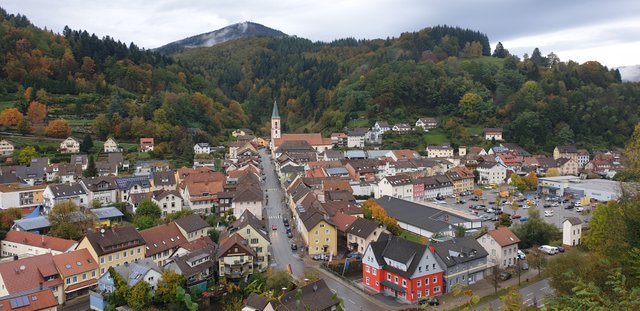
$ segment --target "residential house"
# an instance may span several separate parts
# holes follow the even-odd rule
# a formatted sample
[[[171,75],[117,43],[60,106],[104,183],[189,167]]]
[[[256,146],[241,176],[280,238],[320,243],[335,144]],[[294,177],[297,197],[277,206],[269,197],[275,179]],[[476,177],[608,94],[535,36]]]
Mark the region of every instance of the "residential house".
[[[16,256],[21,257],[38,255],[48,253],[55,255],[71,251],[78,245],[76,241],[47,236],[24,231],[18,231],[12,230],[7,232],[5,237],[1,243],[1,257],[12,257]]]
[[[577,152],[578,152],[577,157],[577,162],[580,169],[584,168],[587,163],[589,163],[590,159],[590,157],[589,152],[585,149],[578,149]]]
[[[403,123],[398,123],[400,124],[396,124],[392,127],[392,131],[403,134],[403,133],[407,133],[411,131],[412,129],[412,128],[409,124]]]
[[[579,218],[575,217],[567,217],[562,223],[563,245],[573,246],[580,245],[581,243],[582,226],[582,222]]]
[[[109,137],[105,142],[103,148],[103,149],[105,153],[120,152],[122,151],[122,149],[118,147],[118,145],[116,141],[111,137]]]
[[[121,276],[130,288],[134,286],[141,281],[146,282],[150,287],[152,293],[157,289],[157,284],[161,279],[162,271],[154,261],[149,258],[145,258],[137,261],[119,266],[114,268],[114,271]],[[98,280],[97,292],[104,293],[113,293],[116,288],[114,281],[109,272],[107,272],[101,276]],[[91,302],[92,310],[99,309],[94,307],[93,296]]]
[[[254,262],[256,258],[256,253],[248,244],[247,240],[238,233],[234,233],[220,240],[220,243],[216,258],[217,258],[219,276],[224,277],[229,280],[247,280],[249,276],[254,273]]]
[[[557,162],[556,167],[557,165],[560,175],[565,176],[577,176],[579,171],[579,165],[575,159],[571,158],[560,158],[556,160]]]
[[[13,310],[36,311],[57,311],[59,303],[51,290],[45,289],[40,290],[29,291],[14,295],[6,296],[0,299],[0,310]],[[17,306],[10,309],[9,306]],[[24,307],[17,307],[21,305]]]
[[[283,134],[278,138],[274,138],[272,141],[273,146],[272,149],[274,151],[284,143],[284,142],[289,141],[303,140],[309,143],[314,149],[317,153],[321,153],[325,151],[334,148],[330,138],[323,138],[320,133],[297,134]]]
[[[254,215],[260,219],[264,218],[263,217],[263,195],[262,191],[259,187],[255,186],[250,186],[246,187],[242,187],[236,191],[232,203],[232,207],[234,215],[238,220],[245,211],[250,211]]]
[[[436,243],[432,246],[435,252],[436,258],[439,264],[444,270],[444,293],[452,291],[456,285],[471,285],[483,279],[489,267],[487,258],[489,253],[481,246],[473,236],[467,236],[466,237],[456,238]]]
[[[241,128],[237,129],[232,132],[232,136],[234,137],[250,135],[252,135],[255,133],[251,130],[246,128]]]
[[[124,215],[119,209],[113,206],[107,206],[109,207],[95,208],[89,209],[89,211],[93,216],[97,225],[101,227],[110,227],[115,224],[123,221]]]
[[[476,169],[479,173],[479,177],[478,184],[501,184],[505,182],[506,178],[506,172],[507,170],[505,166],[499,163],[495,162],[487,161],[479,163]]]
[[[377,121],[371,129],[369,136],[371,141],[376,143],[380,143],[381,141],[382,135],[386,132],[391,130],[391,127],[387,122],[383,121]]]
[[[172,257],[170,261],[164,266],[163,270],[166,271],[171,270],[184,276],[186,281],[185,285],[187,289],[196,289],[202,291],[207,291],[207,281],[215,276],[216,254],[217,250],[214,244],[209,246],[192,251],[184,255]]]
[[[473,191],[474,187],[474,182],[475,176],[469,169],[464,166],[458,166],[453,168],[446,173],[445,174],[449,179],[452,183],[454,188],[454,193],[459,194],[463,192],[469,191]]]
[[[42,195],[43,197],[43,203],[44,207],[47,212],[57,204],[63,202],[70,201],[80,207],[87,206],[89,201],[86,192],[80,183],[74,183],[72,184],[51,184],[47,185]]]
[[[62,153],[78,153],[80,150],[80,144],[77,140],[72,137],[69,137],[60,143],[59,151]]]
[[[428,145],[426,149],[428,158],[436,158],[453,157],[454,155],[454,149],[448,144],[443,144],[441,145]]]
[[[99,266],[90,252],[86,249],[79,249],[74,251],[53,256],[54,263],[61,277],[64,281],[63,285],[66,301],[79,296],[83,296],[89,294],[89,289],[97,284]]]
[[[309,211],[301,214],[298,220],[297,227],[301,234],[305,243],[308,248],[308,254],[311,256],[319,254],[330,254],[337,255],[337,231],[335,226],[329,218],[317,211]]]
[[[495,161],[501,164],[506,167],[507,170],[510,170],[514,172],[520,171],[521,168],[524,161],[523,157],[513,153],[505,152],[506,153],[501,153],[496,156]]]
[[[154,149],[154,138],[140,138],[140,143],[139,150],[142,152],[146,152],[153,151]]]
[[[119,201],[124,202],[129,202],[131,194],[148,193],[151,191],[151,181],[149,180],[149,176],[128,176],[126,177],[118,177],[115,181],[118,187]]]
[[[211,146],[208,144],[210,143],[198,143],[194,145],[194,154],[198,155],[199,154],[210,154],[211,152]]]
[[[117,190],[118,190],[115,177],[107,176],[101,177],[93,177],[80,179],[80,183],[87,194],[89,202],[97,201],[103,205],[107,205],[118,202]]]
[[[88,159],[87,155],[81,154],[73,154],[75,155],[71,155],[70,162],[71,165],[80,165],[82,169],[82,170],[86,170],[88,166]]]
[[[151,192],[151,199],[155,204],[159,206],[162,212],[162,218],[169,214],[178,212],[183,209],[183,201],[182,197],[178,191],[174,190],[159,190]]]
[[[408,200],[413,200],[413,187],[414,181],[407,175],[403,174],[399,174],[394,176],[386,176],[382,178],[374,188],[374,197],[379,198],[383,196],[391,196]]]
[[[339,299],[335,299],[333,291],[328,287],[323,279],[319,279],[318,281],[312,282],[283,294],[275,309],[280,310],[297,310],[301,309],[300,305],[305,306],[309,310],[316,311],[333,311],[337,310],[340,303]]]
[[[347,236],[346,231],[352,224],[357,218],[357,217],[342,212],[338,212],[332,216],[330,216],[332,221],[336,228],[337,232],[337,246],[338,252],[343,252],[348,249],[347,242]]]
[[[184,204],[196,213],[204,215],[214,212],[213,205],[217,200],[216,195],[224,190],[224,186],[226,183],[226,177],[223,173],[217,172],[204,168],[198,171],[191,169],[182,168],[178,170],[178,175],[182,175],[180,186],[180,192],[184,200]]]
[[[229,145],[229,159],[236,159],[240,157],[253,156],[258,154],[256,146],[250,142],[244,141],[237,141],[239,142],[234,142]]]
[[[498,229],[490,230],[478,237],[476,239],[489,254],[488,261],[490,265],[498,265],[501,270],[516,264],[517,260],[518,243],[520,242],[519,238],[507,227],[499,227]]]
[[[420,118],[416,121],[415,128],[419,127],[426,131],[437,128],[438,124],[438,122],[436,118],[426,117],[424,118]]]
[[[165,190],[171,191],[172,190],[177,190],[177,186],[175,172],[171,170],[167,171],[152,172],[151,176],[151,187],[152,191]]]
[[[363,255],[369,244],[378,240],[383,233],[390,233],[382,226],[378,225],[378,223],[372,220],[363,218],[357,218],[349,227],[346,231],[346,238],[349,249]]]
[[[104,274],[110,267],[115,267],[145,258],[145,243],[144,239],[134,227],[128,227],[114,227],[97,231],[88,232],[79,243],[77,249],[87,249],[91,254],[99,263],[100,275]]]
[[[22,294],[29,292],[35,292],[42,289],[52,292],[59,305],[65,303],[64,282],[55,266],[52,254],[45,254],[22,258],[17,260],[5,261],[0,263],[0,297]]]
[[[9,176],[2,178],[5,179],[4,184],[11,183],[22,183],[26,184],[30,186],[39,185],[43,183],[46,179],[45,175],[48,164],[44,166],[38,165],[34,165],[33,162],[31,166],[23,166],[5,167],[2,170],[4,175],[5,170],[9,171],[5,174]]]
[[[208,235],[208,231],[212,229],[207,222],[203,220],[200,216],[196,215],[190,215],[185,217],[177,219],[174,221],[178,227],[184,237],[190,242],[200,238]]]
[[[169,171],[171,166],[169,160],[138,160],[135,165],[135,175],[149,175],[155,172]]]
[[[24,209],[25,212],[29,212],[38,205],[42,205],[44,201],[43,194],[47,186],[43,184],[34,186],[18,183],[10,183],[8,184],[0,184],[0,209],[15,208]]]
[[[13,144],[8,141],[4,139],[2,140],[0,140],[0,156],[6,157],[9,156],[13,155],[14,149],[14,148]]]
[[[256,293],[250,293],[246,300],[243,307],[242,307],[241,311],[272,311],[276,310],[276,306],[280,304],[269,297],[260,295]]]
[[[564,158],[570,158],[576,161],[577,163],[578,152],[577,148],[573,145],[559,145],[554,148],[553,154],[553,158],[557,160],[557,159]]]
[[[256,255],[254,263],[254,271],[259,272],[264,272],[269,266],[269,246],[271,243],[268,231],[265,227],[264,222],[252,214],[250,210],[245,210],[241,216],[233,223],[229,227],[229,233],[238,233],[248,242],[248,246],[253,249]]]
[[[172,222],[139,231],[145,242],[146,246],[145,258],[150,258],[159,266],[164,266],[171,255],[183,244],[188,242],[178,227],[174,222]]]
[[[49,221],[46,216],[38,216],[36,217],[24,218],[15,220],[13,226],[12,224],[11,230],[27,232],[38,234],[47,234],[50,230],[51,225]]]
[[[447,176],[443,175],[436,175],[417,179],[416,183],[417,182],[424,185],[423,189],[423,195],[417,199],[423,200],[426,199],[440,198],[449,196],[453,195],[454,191],[454,187],[452,183]]]
[[[407,160],[407,161],[411,160],[415,160],[420,158],[420,155],[416,151],[408,149],[403,149],[401,150],[394,150],[392,151],[388,154],[390,158],[397,162],[400,161]]]
[[[347,141],[347,148],[364,148],[365,142],[366,130],[351,130],[353,131],[348,131],[347,136],[348,136]]]
[[[348,135],[345,133],[333,133],[331,134],[331,138],[332,144],[333,144],[337,147],[342,148],[347,147],[348,139]]]
[[[63,183],[73,183],[82,176],[82,169],[81,165],[70,164],[66,163],[56,163],[52,164],[46,168],[46,181],[52,183],[50,182]]]
[[[485,128],[484,131],[484,139],[490,141],[502,141],[503,139],[503,129],[501,128]]]
[[[442,207],[438,204],[426,202],[422,203],[417,203],[388,196],[375,200],[386,212],[388,216],[396,219],[400,228],[428,238],[430,238],[435,234],[446,236],[455,236],[454,228],[461,225],[467,229],[478,229],[482,227],[482,219],[465,212]]]
[[[424,298],[442,295],[444,291],[444,275],[443,270],[437,262],[433,249],[412,241],[405,240],[399,237],[388,235],[386,239],[381,239],[368,245],[362,260],[363,284],[366,288],[385,295],[394,297],[399,300],[410,303],[414,303]]]

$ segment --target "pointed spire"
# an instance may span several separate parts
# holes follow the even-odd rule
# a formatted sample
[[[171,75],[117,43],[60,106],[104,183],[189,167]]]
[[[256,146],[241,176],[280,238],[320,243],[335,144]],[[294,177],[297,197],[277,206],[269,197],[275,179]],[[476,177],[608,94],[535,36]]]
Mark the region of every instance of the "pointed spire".
[[[279,119],[280,118],[277,104],[276,100],[274,98],[274,104],[272,114],[272,119],[277,118]]]

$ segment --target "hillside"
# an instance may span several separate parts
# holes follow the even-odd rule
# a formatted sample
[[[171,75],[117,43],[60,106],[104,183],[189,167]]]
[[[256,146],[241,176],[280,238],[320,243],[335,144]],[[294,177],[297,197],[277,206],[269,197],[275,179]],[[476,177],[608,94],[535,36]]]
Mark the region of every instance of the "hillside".
[[[164,54],[171,55],[189,49],[199,47],[209,47],[229,41],[241,38],[250,37],[284,37],[288,35],[280,31],[262,25],[257,23],[249,22],[243,22],[227,26],[217,30],[201,34],[176,41],[157,48],[155,51]]]

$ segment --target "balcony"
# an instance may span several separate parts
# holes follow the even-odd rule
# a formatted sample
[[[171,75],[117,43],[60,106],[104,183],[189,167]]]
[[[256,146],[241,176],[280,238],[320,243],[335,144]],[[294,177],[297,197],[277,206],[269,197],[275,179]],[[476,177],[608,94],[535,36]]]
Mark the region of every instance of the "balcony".
[[[241,278],[253,273],[253,268],[250,266],[245,266],[247,267],[237,268],[225,267],[224,272],[225,277],[230,278]]]

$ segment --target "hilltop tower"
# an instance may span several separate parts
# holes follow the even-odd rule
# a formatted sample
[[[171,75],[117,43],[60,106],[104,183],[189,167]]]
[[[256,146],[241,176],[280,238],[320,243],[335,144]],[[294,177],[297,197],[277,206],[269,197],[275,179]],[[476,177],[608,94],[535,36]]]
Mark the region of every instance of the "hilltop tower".
[[[281,138],[281,125],[279,113],[277,103],[275,99],[274,98],[274,102],[271,120],[271,139],[273,142],[273,139]]]

